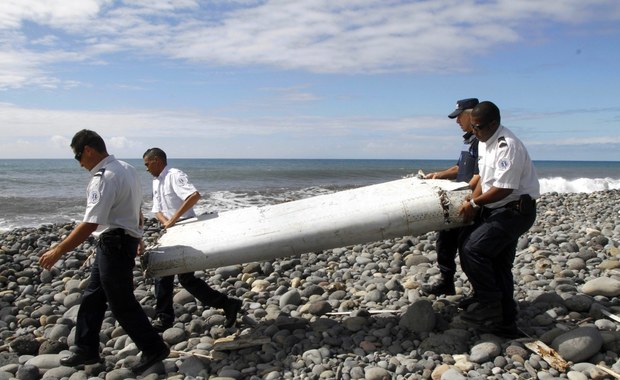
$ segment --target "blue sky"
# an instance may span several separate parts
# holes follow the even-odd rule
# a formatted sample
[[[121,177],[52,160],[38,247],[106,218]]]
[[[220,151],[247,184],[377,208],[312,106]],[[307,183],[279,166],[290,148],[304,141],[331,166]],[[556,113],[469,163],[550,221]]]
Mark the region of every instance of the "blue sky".
[[[620,2],[616,0],[498,1],[451,0],[407,1],[381,0],[201,1],[185,0],[1,0],[0,15],[0,158],[71,158],[68,145],[74,133],[83,128],[97,130],[106,140],[109,152],[124,158],[139,158],[148,147],[161,146],[171,157],[234,158],[396,158],[401,159],[456,158],[461,147],[460,128],[448,116],[458,99],[472,97],[495,102],[502,110],[502,121],[524,141],[535,160],[620,160]]]

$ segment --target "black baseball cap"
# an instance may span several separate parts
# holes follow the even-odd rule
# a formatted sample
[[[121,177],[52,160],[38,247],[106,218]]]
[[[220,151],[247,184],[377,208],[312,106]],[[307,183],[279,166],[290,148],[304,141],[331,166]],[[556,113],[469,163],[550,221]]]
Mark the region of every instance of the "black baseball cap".
[[[479,102],[480,101],[476,98],[468,98],[466,99],[458,100],[456,104],[456,108],[452,113],[447,116],[450,118],[455,118],[463,112],[464,110],[469,109],[473,109]]]

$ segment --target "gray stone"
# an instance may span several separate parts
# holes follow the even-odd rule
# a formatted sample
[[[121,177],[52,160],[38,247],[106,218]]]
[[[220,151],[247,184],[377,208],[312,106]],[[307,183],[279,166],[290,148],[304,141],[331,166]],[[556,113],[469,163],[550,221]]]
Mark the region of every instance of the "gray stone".
[[[282,308],[288,305],[292,305],[296,306],[300,305],[301,301],[301,296],[298,290],[296,289],[291,289],[285,293],[280,297],[279,304],[281,308]]]
[[[422,341],[419,346],[419,350],[422,352],[431,351],[436,353],[455,354],[459,354],[467,351],[468,349],[467,340],[450,334],[439,334],[430,336]]]
[[[441,375],[441,380],[463,380],[467,379],[467,377],[457,370],[453,368],[450,368]]]
[[[65,307],[70,308],[81,303],[82,299],[82,293],[71,293],[65,297],[63,303]]]
[[[40,346],[38,351],[39,355],[44,354],[57,354],[64,350],[66,350],[69,348],[67,344],[63,342],[52,340],[47,340],[43,342],[42,342]]]
[[[305,363],[309,366],[315,364],[319,364],[322,362],[323,358],[321,351],[317,349],[310,349],[312,350],[308,350],[303,353],[302,357]]]
[[[184,360],[183,362],[179,367],[179,371],[187,376],[191,376],[195,377],[200,375],[201,372],[209,369],[209,361],[206,359],[199,358],[195,356],[191,356]]]
[[[237,277],[241,272],[242,274],[242,267],[239,265],[232,265],[230,266],[220,267],[216,269],[215,273],[220,275],[224,279],[233,277]]]
[[[392,379],[390,372],[383,368],[372,366],[364,368],[364,378],[367,380],[388,380]]]
[[[577,294],[571,297],[570,297],[565,300],[565,304],[568,309],[573,311],[582,312],[588,311],[594,301],[591,296],[589,296],[582,294]]]
[[[501,346],[497,342],[493,341],[489,341],[485,342],[482,342],[472,347],[469,360],[475,363],[483,363],[489,361],[493,359],[501,353]]]
[[[105,380],[124,380],[132,378],[136,378],[132,371],[127,368],[118,368],[120,369],[115,369],[105,374]]]
[[[52,368],[46,371],[44,375],[45,378],[52,377],[59,378],[57,379],[65,378],[69,377],[78,371],[74,368],[64,366],[60,366],[58,367]]]
[[[368,323],[368,319],[364,317],[358,317],[349,317],[343,320],[342,325],[348,330],[352,332],[356,332],[362,330]]]
[[[42,370],[46,370],[60,366],[60,362],[59,361],[61,356],[58,354],[44,354],[42,355],[34,356],[27,361],[26,364],[35,366]]]
[[[40,344],[33,335],[23,335],[25,336],[20,336],[15,339],[9,344],[12,350],[19,355],[34,355],[38,353],[39,348]]]
[[[413,332],[429,332],[434,329],[436,322],[436,317],[431,302],[425,299],[417,300],[412,306],[411,305],[401,317],[399,325]]]
[[[586,282],[582,287],[582,292],[588,295],[595,296],[600,295],[608,297],[615,297],[620,296],[620,280],[612,278],[606,277],[599,277]]]
[[[553,348],[558,352],[558,354],[566,360],[575,362],[584,361],[588,359],[600,351],[603,344],[603,339],[600,333],[596,328],[588,326],[579,327],[557,337],[552,341],[551,346]]]
[[[570,380],[588,380],[588,378],[584,373],[576,371],[569,371],[567,374],[567,378]]]
[[[39,370],[36,366],[28,364],[25,365],[19,368],[16,374],[17,378],[21,380],[39,380],[40,376],[39,374]]]
[[[308,308],[308,312],[311,314],[320,316],[332,311],[332,307],[330,303],[326,301],[318,301],[311,304],[310,304]]]
[[[50,329],[46,331],[46,335],[45,335],[48,339],[57,341],[63,338],[67,338],[71,332],[71,327],[67,325],[61,324],[56,324]]]
[[[164,341],[170,345],[174,345],[185,340],[186,338],[185,330],[180,328],[174,327],[173,327],[164,331],[162,335]]]

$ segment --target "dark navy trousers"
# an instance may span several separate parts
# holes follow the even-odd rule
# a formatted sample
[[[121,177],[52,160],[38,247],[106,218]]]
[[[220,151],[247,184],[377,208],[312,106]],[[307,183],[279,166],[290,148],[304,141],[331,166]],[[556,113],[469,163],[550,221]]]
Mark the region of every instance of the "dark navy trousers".
[[[516,320],[517,308],[514,299],[514,281],[512,270],[518,238],[532,226],[536,218],[535,203],[530,209],[523,213],[516,209],[508,207],[502,207],[495,209],[483,208],[481,214],[472,226],[464,227],[460,240],[460,258],[461,266],[468,278],[479,301],[483,303],[501,301],[504,323],[511,323]]]
[[[205,282],[201,279],[195,277],[194,272],[178,274],[179,283],[205,306],[219,308],[223,308],[228,298],[226,295],[213,289]],[[174,321],[173,296],[174,286],[174,275],[155,279],[156,309],[157,316],[162,322],[171,323]]]
[[[124,234],[123,230],[114,230],[114,233],[102,234],[99,238],[95,260],[91,268],[90,280],[84,292],[81,304],[78,312],[76,330],[76,344],[80,350],[89,354],[99,354],[99,335],[108,304],[113,315],[138,348],[146,354],[161,352],[166,346],[159,334],[155,331],[134,294],[133,272],[139,239]]]
[[[461,232],[462,228],[455,228],[453,229],[439,231],[436,243],[437,261],[440,271],[443,277],[451,280],[456,272],[456,264],[455,260],[459,243],[459,236]]]

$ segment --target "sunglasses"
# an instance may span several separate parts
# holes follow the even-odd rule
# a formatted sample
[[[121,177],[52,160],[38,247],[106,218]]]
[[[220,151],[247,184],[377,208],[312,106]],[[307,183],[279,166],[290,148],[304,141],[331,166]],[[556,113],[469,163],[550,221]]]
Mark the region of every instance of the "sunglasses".
[[[81,158],[83,154],[84,148],[84,146],[79,152],[75,154],[74,158],[79,162],[81,161]]]

